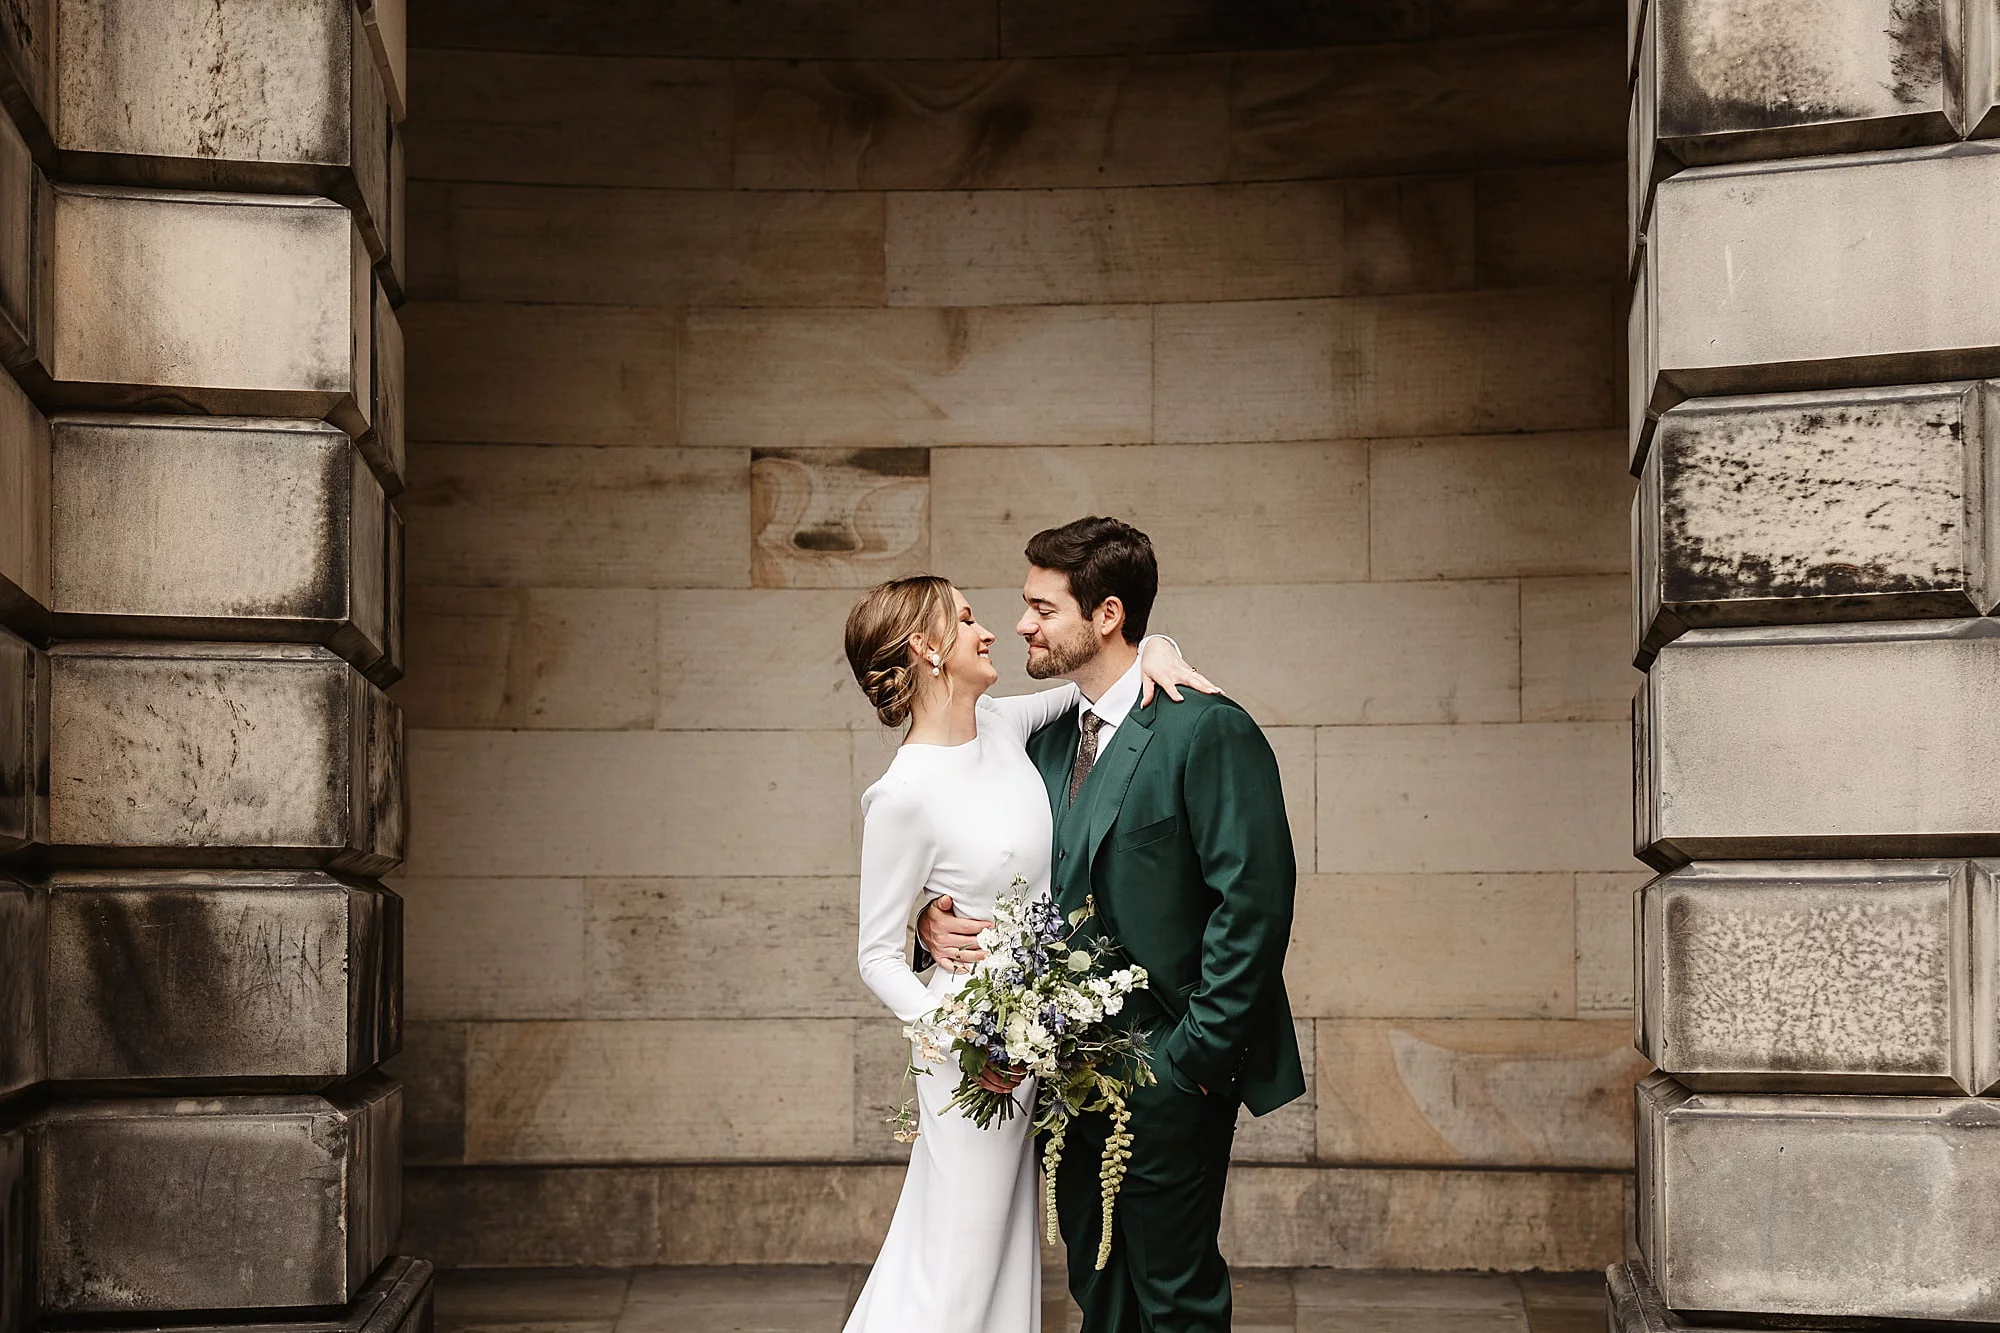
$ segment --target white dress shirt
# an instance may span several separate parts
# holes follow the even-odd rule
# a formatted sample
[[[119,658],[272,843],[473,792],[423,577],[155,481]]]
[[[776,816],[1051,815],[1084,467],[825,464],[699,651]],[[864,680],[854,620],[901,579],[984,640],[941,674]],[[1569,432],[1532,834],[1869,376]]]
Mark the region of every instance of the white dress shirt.
[[[1112,736],[1138,702],[1142,679],[1141,664],[1136,657],[1128,670],[1095,701],[1086,701],[1078,713],[1078,728],[1081,735],[1082,716],[1085,709],[1100,719],[1097,737],[1097,755],[1106,753]]]

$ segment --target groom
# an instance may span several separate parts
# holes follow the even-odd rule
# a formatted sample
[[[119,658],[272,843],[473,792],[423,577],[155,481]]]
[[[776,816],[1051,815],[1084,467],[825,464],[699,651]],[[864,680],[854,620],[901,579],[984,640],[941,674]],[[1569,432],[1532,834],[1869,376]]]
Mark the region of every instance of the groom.
[[[1085,1333],[1209,1333],[1230,1328],[1231,1283],[1216,1242],[1238,1104],[1261,1116],[1303,1094],[1305,1084],[1281,972],[1294,911],[1295,863],[1274,754],[1249,714],[1227,698],[1193,692],[1140,706],[1137,652],[1158,586],[1157,565],[1147,536],[1117,520],[1092,517],[1038,533],[1027,545],[1026,609],[1016,628],[1028,644],[1030,676],[1074,680],[1086,706],[1038,732],[1028,747],[1047,784],[1054,816],[1053,889],[1065,914],[1094,897],[1100,927],[1150,974],[1150,989],[1136,993],[1124,1016],[1149,1035],[1155,1081],[1130,1097],[1132,1154],[1114,1217],[1114,1242],[1106,1269],[1093,1268],[1102,1227],[1098,1169],[1111,1120],[1102,1112],[1072,1122],[1057,1177],[1057,1211]],[[936,959],[976,959],[979,921],[954,918],[945,899],[920,916],[918,937]]]

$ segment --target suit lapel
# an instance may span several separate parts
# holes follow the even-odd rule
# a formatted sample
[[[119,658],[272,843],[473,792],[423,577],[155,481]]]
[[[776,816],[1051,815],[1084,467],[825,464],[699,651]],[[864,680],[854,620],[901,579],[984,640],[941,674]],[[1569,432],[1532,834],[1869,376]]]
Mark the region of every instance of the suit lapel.
[[[1089,797],[1087,840],[1085,847],[1086,865],[1093,866],[1096,854],[1119,812],[1137,766],[1152,738],[1153,705],[1142,708],[1134,707],[1114,733],[1109,750],[1098,758],[1080,796]]]
[[[1047,788],[1052,811],[1060,818],[1067,800],[1067,783],[1080,738],[1077,709],[1073,708],[1037,734],[1031,747]]]

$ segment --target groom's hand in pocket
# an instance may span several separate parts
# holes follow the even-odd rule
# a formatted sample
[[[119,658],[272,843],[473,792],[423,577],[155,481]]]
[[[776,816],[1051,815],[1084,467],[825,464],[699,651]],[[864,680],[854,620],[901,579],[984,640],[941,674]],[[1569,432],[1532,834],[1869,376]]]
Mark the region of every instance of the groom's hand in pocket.
[[[991,921],[953,916],[953,899],[947,894],[928,903],[919,915],[916,928],[918,937],[939,965],[950,972],[964,973],[987,955],[978,943],[979,933],[993,925]]]

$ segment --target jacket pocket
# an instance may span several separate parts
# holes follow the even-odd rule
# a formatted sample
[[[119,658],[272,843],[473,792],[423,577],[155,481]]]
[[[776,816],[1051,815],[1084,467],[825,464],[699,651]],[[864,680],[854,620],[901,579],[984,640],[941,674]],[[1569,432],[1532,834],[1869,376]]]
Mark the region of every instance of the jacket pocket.
[[[1119,834],[1114,841],[1114,850],[1128,850],[1149,844],[1168,837],[1176,831],[1178,826],[1178,816],[1170,815],[1165,818]]]

